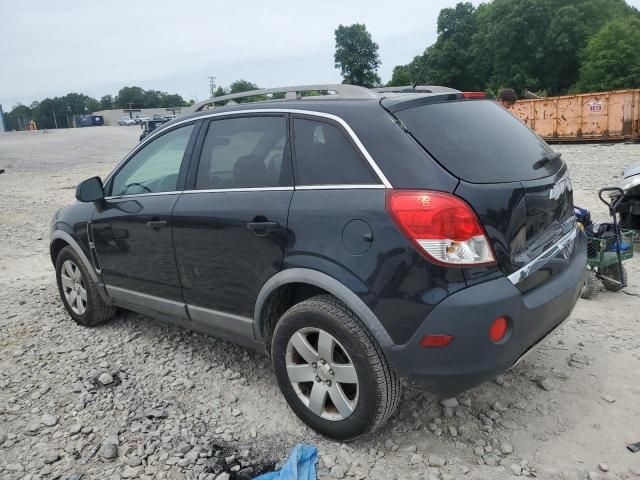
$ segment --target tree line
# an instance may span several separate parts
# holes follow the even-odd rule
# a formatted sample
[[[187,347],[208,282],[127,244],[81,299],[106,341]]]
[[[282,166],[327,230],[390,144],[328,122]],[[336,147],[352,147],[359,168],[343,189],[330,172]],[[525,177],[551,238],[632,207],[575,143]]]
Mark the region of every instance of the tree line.
[[[6,128],[13,130],[24,129],[26,122],[34,120],[39,128],[66,128],[73,125],[73,116],[88,114],[101,110],[120,108],[131,108],[135,109],[152,108],[183,107],[189,105],[179,94],[172,94],[156,90],[145,90],[140,87],[134,86],[121,88],[116,96],[110,95],[104,95],[99,100],[81,93],[69,93],[61,97],[47,98],[39,101],[35,101],[28,106],[19,104],[4,114]]]
[[[154,108],[185,107],[194,104],[193,100],[185,101],[181,95],[154,90],[146,90],[136,86],[120,88],[117,95],[104,95],[98,100],[85,94],[69,93],[61,97],[49,98],[32,102],[30,106],[19,104],[15,105],[11,111],[4,113],[5,125],[8,130],[18,130],[25,129],[26,123],[32,120],[36,122],[39,129],[67,128],[73,125],[73,115],[79,115],[90,114],[97,111],[112,109],[133,109]],[[218,86],[213,95],[218,96],[258,89],[257,84],[241,79],[233,82],[227,87]],[[238,98],[238,103],[264,99],[261,97]]]
[[[474,7],[470,2],[458,3],[455,7],[442,9],[437,20],[437,40],[407,64],[395,66],[389,86],[420,84],[443,85],[467,91],[486,91],[494,93],[503,87],[513,88],[520,94],[527,90],[546,95],[600,91],[640,87],[640,12],[621,0],[496,0]],[[343,74],[344,82],[370,87],[380,85],[378,47],[364,25],[356,24],[349,26],[339,26],[335,33],[336,44],[335,63]]]

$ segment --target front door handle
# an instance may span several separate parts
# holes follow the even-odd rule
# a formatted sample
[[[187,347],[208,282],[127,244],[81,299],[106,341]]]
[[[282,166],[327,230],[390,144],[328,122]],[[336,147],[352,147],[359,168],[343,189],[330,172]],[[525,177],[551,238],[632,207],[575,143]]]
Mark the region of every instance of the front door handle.
[[[270,231],[275,230],[279,228],[279,223],[274,221],[264,221],[260,222],[249,222],[246,224],[247,228],[253,231],[258,235],[265,235]]]
[[[156,231],[160,231],[159,230],[167,225],[167,221],[163,220],[158,220],[156,221],[150,221],[146,222],[146,225],[150,228]]]

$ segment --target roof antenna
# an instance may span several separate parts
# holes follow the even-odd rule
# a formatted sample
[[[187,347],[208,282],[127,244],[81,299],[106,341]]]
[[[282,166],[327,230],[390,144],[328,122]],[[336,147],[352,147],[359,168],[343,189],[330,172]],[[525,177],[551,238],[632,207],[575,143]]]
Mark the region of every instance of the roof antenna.
[[[430,57],[428,50],[425,54],[426,58],[424,62],[424,64],[421,70],[412,87],[415,90],[416,87],[420,81],[425,71],[428,64]]]

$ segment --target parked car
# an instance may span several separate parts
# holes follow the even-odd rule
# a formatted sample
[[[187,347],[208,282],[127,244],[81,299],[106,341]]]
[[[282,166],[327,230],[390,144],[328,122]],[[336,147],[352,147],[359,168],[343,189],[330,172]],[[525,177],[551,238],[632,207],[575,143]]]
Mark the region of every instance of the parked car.
[[[123,126],[135,125],[137,123],[135,119],[127,116],[125,116],[118,120],[118,125]]]
[[[80,325],[93,326],[112,318],[117,306],[159,318],[263,351],[270,356],[280,389],[293,411],[308,425],[327,437],[347,441],[380,427],[397,408],[402,384],[425,388],[443,395],[457,394],[507,371],[569,316],[581,290],[586,263],[585,236],[576,226],[566,163],[545,142],[495,102],[439,86],[377,92],[350,85],[319,86],[266,89],[259,94],[285,93],[287,99],[203,110],[207,103],[151,132],[104,180],[94,176],[77,187],[77,202],[58,211],[52,221],[50,250],[61,298],[70,316]],[[295,98],[304,89],[337,92],[325,97]]]
[[[141,124],[152,119],[150,117],[146,115],[135,115],[134,118],[135,123],[137,124]]]

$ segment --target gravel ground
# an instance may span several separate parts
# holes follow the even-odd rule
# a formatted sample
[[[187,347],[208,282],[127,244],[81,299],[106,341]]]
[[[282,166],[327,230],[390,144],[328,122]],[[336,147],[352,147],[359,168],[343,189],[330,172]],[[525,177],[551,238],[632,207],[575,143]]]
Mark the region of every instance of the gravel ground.
[[[56,209],[72,201],[74,185],[91,175],[104,174],[136,143],[139,130],[134,127],[103,127],[78,130],[0,134],[0,167],[8,171],[0,176],[0,400],[0,479],[121,479],[208,479],[249,478],[282,462],[293,445],[304,440],[320,449],[319,478],[426,479],[510,479],[523,476],[551,479],[607,479],[640,478],[640,453],[630,454],[624,443],[640,441],[640,337],[638,330],[640,263],[636,258],[628,263],[630,286],[622,293],[603,292],[592,301],[580,300],[567,324],[532,356],[504,375],[452,400],[417,391],[405,391],[398,413],[381,431],[346,446],[325,440],[306,428],[291,412],[280,394],[267,358],[214,338],[196,334],[132,313],[123,313],[107,324],[91,329],[79,327],[68,318],[58,297],[48,253],[49,221]],[[557,145],[571,167],[576,203],[593,209],[595,219],[606,214],[594,194],[599,187],[614,184],[623,167],[640,158],[640,145]]]

